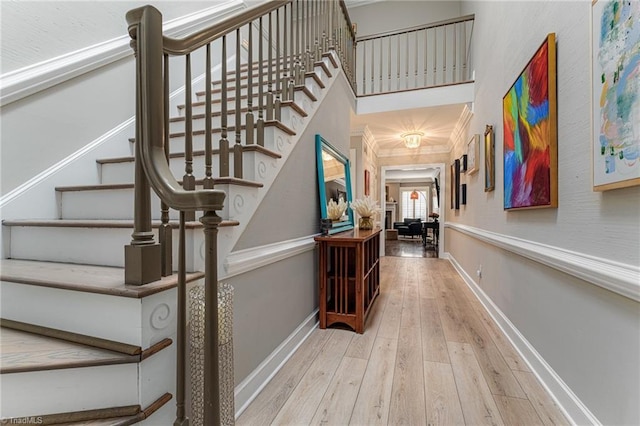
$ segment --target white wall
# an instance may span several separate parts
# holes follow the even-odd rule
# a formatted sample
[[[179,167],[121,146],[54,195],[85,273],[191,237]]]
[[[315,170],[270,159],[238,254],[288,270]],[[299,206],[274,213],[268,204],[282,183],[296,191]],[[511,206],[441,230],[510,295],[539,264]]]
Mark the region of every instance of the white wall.
[[[1,163],[1,192],[3,196],[24,184],[40,173],[57,164],[133,116],[135,104],[135,75],[133,54],[127,46],[128,56],[71,79],[5,105],[0,110],[2,122],[0,159]],[[42,31],[20,40],[13,39],[14,45],[9,45],[4,35],[9,31],[2,26],[3,62],[5,57],[4,48],[6,42],[8,52],[29,51],[25,43],[41,43],[45,46],[54,41],[46,41],[48,30],[50,39],[55,41],[54,51],[61,53],[64,43],[69,42],[65,54],[78,53],[72,48],[85,47],[94,41],[93,35],[84,37],[84,33],[73,34],[63,29],[52,28],[45,17],[49,11],[55,17],[62,9],[58,9],[55,2],[44,2],[38,14],[30,15],[35,20],[28,27],[36,28],[42,23]],[[99,13],[88,13],[86,33],[94,27],[103,29],[95,31],[102,37],[109,37],[115,34],[127,38],[126,25],[124,15],[129,7],[139,4],[106,2],[102,3],[90,3]],[[189,9],[180,2],[155,2],[161,11],[169,17],[192,10],[196,7],[207,7],[207,3],[192,3]],[[171,91],[183,85],[184,58],[172,59]],[[244,7],[240,1],[227,1],[229,8],[210,13],[214,22]],[[110,143],[119,143],[124,148],[113,156],[131,155],[128,138],[134,136],[133,125],[129,131]],[[20,68],[16,73],[23,75],[30,85],[53,77],[38,67],[41,73],[34,76]],[[13,2],[10,7],[3,2],[3,23],[7,16],[24,17],[21,13],[22,8]],[[192,57],[193,77],[204,73],[203,56],[201,52]],[[96,48],[92,60],[98,62],[113,53]],[[90,175],[92,180],[83,182],[87,184],[97,184],[98,169],[94,162],[91,166],[96,171]],[[44,59],[46,52],[39,56],[33,53],[22,59],[33,61]],[[219,43],[215,43],[212,54],[215,62],[219,55]],[[53,70],[61,63],[55,59],[48,63]],[[117,23],[113,15],[121,12],[122,22]],[[49,213],[41,213],[38,217],[52,217]],[[86,41],[79,47],[78,38]],[[76,73],[72,66],[67,72]],[[56,185],[64,185],[73,183],[61,182]],[[177,103],[184,102],[182,95]],[[168,20],[163,14],[163,23]],[[86,3],[74,2],[80,6]],[[188,27],[192,31],[198,28]]]
[[[399,1],[384,1],[351,8],[349,10],[350,19],[357,27],[357,38],[378,33],[402,29],[457,17],[461,14],[461,3],[457,1],[415,1],[401,0]]]
[[[448,220],[481,231],[468,234],[451,228],[447,229],[446,248],[465,270],[600,422],[604,424],[640,424],[640,365],[640,305],[635,301],[481,241],[477,237],[478,233],[488,231],[529,242],[541,243],[576,254],[588,263],[588,256],[613,261],[637,271],[640,263],[640,186],[601,193],[591,191],[590,78],[590,2],[495,2],[463,1],[462,14],[475,13],[474,45],[476,80],[475,114],[470,123],[467,139],[474,133],[483,133],[486,124],[494,124],[496,145],[496,190],[488,193],[483,192],[483,170],[472,176],[462,176],[468,185],[467,206],[454,214],[449,209]],[[557,40],[559,208],[508,212],[503,210],[502,121],[502,97],[549,32],[555,32]],[[476,269],[482,264],[482,278],[476,278]],[[458,148],[451,158],[458,158],[462,152]],[[478,164],[484,164],[483,153]]]
[[[95,1],[88,2],[74,1],[1,1],[0,6],[0,15],[1,31],[0,44],[2,52],[1,73],[5,73],[127,34],[126,11],[151,3],[162,12],[164,22],[211,6],[216,2],[194,1]]]

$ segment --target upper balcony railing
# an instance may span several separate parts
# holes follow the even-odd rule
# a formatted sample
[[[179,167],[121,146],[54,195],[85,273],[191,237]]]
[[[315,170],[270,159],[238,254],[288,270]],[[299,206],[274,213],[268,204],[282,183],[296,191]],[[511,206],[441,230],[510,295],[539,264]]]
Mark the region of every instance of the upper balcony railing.
[[[372,95],[462,83],[471,81],[470,50],[474,21],[474,14],[415,27],[357,38],[356,67],[357,96]]]

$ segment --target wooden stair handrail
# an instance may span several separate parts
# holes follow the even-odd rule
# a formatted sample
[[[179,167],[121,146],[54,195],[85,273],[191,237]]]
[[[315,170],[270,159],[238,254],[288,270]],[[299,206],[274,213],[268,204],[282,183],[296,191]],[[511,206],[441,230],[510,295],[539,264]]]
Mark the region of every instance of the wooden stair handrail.
[[[164,115],[163,106],[165,102],[162,77],[163,59],[162,17],[159,11],[151,5],[127,12],[127,20],[138,59],[136,73],[139,100],[137,121],[140,131],[142,161],[145,173],[160,198],[172,208],[181,211],[199,210],[204,211],[222,210],[225,194],[223,190],[205,189],[190,191],[184,190],[170,170],[165,154]]]

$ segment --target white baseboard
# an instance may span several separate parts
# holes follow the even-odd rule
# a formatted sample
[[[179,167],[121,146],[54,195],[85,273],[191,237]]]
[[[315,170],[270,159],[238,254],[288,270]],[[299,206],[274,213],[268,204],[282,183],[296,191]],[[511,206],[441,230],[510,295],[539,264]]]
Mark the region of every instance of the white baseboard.
[[[236,420],[248,406],[257,396],[275,375],[283,366],[318,325],[318,309],[316,309],[296,328],[290,336],[286,339],[246,378],[235,388],[235,392]]]
[[[580,400],[551,367],[526,339],[500,309],[466,272],[452,255],[446,253],[448,259],[464,280],[479,300],[485,309],[526,363],[572,424],[577,425],[602,425],[598,420]]]

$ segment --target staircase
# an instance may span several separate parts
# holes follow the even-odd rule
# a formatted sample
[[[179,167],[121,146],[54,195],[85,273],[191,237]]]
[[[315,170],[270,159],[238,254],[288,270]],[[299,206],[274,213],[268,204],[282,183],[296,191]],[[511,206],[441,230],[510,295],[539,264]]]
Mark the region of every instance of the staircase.
[[[101,184],[56,187],[60,218],[51,220],[3,220],[4,232],[10,232],[10,258],[0,260],[1,300],[2,317],[0,333],[1,417],[9,423],[31,424],[118,425],[140,424],[169,425],[175,420],[177,273],[141,286],[125,284],[123,246],[130,242],[133,225],[134,181],[134,157],[95,159],[101,171]],[[224,260],[234,247],[336,77],[341,71],[337,55],[331,49],[306,73],[303,83],[295,87],[294,98],[281,103],[280,120],[265,121],[264,146],[243,144],[243,179],[214,175],[215,188],[225,190],[226,196],[218,238],[218,277],[225,278]],[[192,285],[203,281],[204,259],[200,254],[204,240],[201,222],[191,221],[186,223],[186,281]],[[176,177],[184,174],[186,105],[179,105],[170,119],[170,167]],[[192,103],[193,149],[193,168],[201,174],[205,169],[204,124],[206,91],[200,91]],[[220,138],[220,80],[211,84],[213,139]],[[258,92],[256,74],[248,81],[248,67],[244,67],[240,84],[242,114],[247,111],[247,87],[252,84],[254,98]],[[151,211],[156,238],[162,217],[160,199],[152,193]],[[229,97],[228,123],[230,135],[235,132],[235,97]],[[170,210],[169,225],[177,229],[178,212]],[[196,176],[196,188],[201,188],[204,174]],[[178,265],[178,250],[173,249],[173,265]],[[231,77],[228,92],[238,93]],[[121,143],[130,144],[133,152],[136,140],[132,138]],[[266,66],[266,62],[253,64],[254,69]],[[213,151],[214,165],[220,151]],[[242,125],[242,141],[248,136]],[[232,158],[229,176],[234,176]]]

